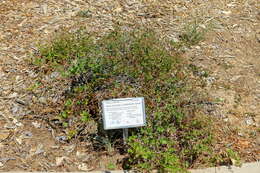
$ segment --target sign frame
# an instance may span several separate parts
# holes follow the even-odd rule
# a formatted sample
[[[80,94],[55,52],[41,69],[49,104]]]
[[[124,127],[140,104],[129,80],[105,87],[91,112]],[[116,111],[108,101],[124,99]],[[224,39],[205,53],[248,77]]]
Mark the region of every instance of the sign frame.
[[[146,126],[146,120],[145,105],[144,98],[142,97],[131,97],[127,98],[120,98],[105,100],[102,101],[102,112],[103,126],[105,130],[122,129],[126,129],[130,128],[141,127]],[[108,128],[106,123],[105,106],[105,102],[114,102],[112,101],[121,102],[134,100],[138,100],[136,99],[141,99],[142,116],[143,120],[142,124],[129,125],[123,126],[109,127]]]

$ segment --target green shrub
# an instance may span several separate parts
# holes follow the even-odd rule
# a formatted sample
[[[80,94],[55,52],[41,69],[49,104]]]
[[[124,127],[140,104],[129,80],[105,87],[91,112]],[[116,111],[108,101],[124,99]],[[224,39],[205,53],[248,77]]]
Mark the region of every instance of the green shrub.
[[[82,123],[88,123],[91,119],[101,123],[100,109],[99,104],[102,100],[106,99],[122,97],[136,97],[141,96],[145,98],[147,119],[147,126],[139,129],[131,129],[128,143],[128,150],[129,158],[123,167],[142,169],[147,171],[157,169],[163,172],[184,172],[186,168],[191,167],[199,159],[208,158],[212,147],[212,136],[209,119],[202,116],[198,116],[198,111],[191,106],[188,109],[180,104],[186,100],[185,95],[189,95],[191,86],[187,85],[192,81],[189,77],[190,71],[186,64],[181,61],[181,56],[171,50],[167,41],[159,39],[154,32],[147,30],[124,31],[117,29],[100,38],[97,38],[88,34],[83,30],[70,34],[61,34],[50,44],[41,48],[40,53],[35,62],[42,65],[50,71],[54,71],[58,69],[62,69],[65,76],[70,83],[69,89],[65,92],[66,96],[60,116],[66,123],[71,118],[75,124]],[[71,125],[67,123],[65,128],[70,128],[69,139],[73,138],[77,134]],[[193,44],[201,37],[195,33],[194,38],[190,38]],[[183,39],[190,42],[186,36]],[[105,136],[99,131],[99,136]]]

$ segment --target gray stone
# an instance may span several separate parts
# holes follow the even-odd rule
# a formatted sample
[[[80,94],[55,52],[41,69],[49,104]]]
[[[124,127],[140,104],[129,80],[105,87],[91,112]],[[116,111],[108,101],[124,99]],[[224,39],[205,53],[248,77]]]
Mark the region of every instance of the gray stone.
[[[30,138],[34,135],[29,131],[25,131],[23,134],[23,138]]]
[[[37,122],[32,122],[32,125],[36,128],[40,128],[41,127],[41,123]]]
[[[78,169],[84,171],[88,171],[93,170],[89,168],[86,163],[82,163],[78,165]]]
[[[74,145],[64,146],[63,148],[65,151],[70,153],[70,152],[74,151],[74,150],[76,146],[73,144]]]
[[[54,72],[50,74],[50,78],[53,78],[51,79],[59,77],[60,73],[58,72]]]
[[[58,136],[54,138],[56,139],[56,140],[63,143],[67,140],[67,137],[65,136]]]
[[[254,124],[254,121],[252,117],[248,117],[245,121],[245,123],[249,126]]]
[[[39,102],[43,104],[47,104],[47,98],[42,96],[42,97],[39,98]]]

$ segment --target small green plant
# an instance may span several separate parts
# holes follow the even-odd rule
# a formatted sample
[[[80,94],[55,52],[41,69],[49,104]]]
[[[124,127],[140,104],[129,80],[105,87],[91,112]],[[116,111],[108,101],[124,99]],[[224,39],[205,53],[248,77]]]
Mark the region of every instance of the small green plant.
[[[193,24],[186,26],[185,31],[181,36],[180,34],[180,40],[188,46],[196,45],[197,44],[204,39],[205,30],[201,29],[197,23]]]
[[[64,119],[67,119],[69,115],[68,111],[63,111],[60,113],[60,117]]]
[[[65,103],[66,108],[67,107],[71,107],[73,104],[73,103],[71,99],[68,99]]]
[[[79,11],[77,14],[77,16],[82,17],[91,17],[92,15],[91,16],[91,11],[87,10],[81,10],[83,11]]]
[[[240,166],[241,164],[241,160],[237,152],[231,149],[226,149],[227,157],[231,160],[232,164],[237,165],[235,166]]]
[[[200,26],[196,21],[195,23],[187,25],[186,26],[184,29],[184,30],[179,36],[179,40],[177,41],[171,41],[172,46],[178,50],[182,50],[183,47],[189,47],[193,46],[197,44],[201,41],[204,40],[205,34],[206,33],[208,29],[200,27]]]
[[[81,120],[84,122],[86,122],[90,120],[90,114],[88,112],[84,111],[80,114],[81,116]]]
[[[116,165],[112,162],[109,162],[107,166],[107,169],[111,170],[115,170],[116,169]]]
[[[76,130],[68,130],[67,136],[68,140],[70,140],[74,137],[76,137],[74,136],[78,133],[77,132]]]
[[[39,82],[35,82],[34,84],[27,88],[28,91],[32,91],[32,92],[39,88],[41,85],[41,83]]]

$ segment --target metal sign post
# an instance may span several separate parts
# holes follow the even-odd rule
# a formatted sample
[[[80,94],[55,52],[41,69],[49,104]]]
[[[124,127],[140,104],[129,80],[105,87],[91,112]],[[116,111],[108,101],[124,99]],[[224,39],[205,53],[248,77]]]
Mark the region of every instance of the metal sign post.
[[[124,146],[127,142],[128,136],[128,128],[124,128],[123,130],[123,134]]]

